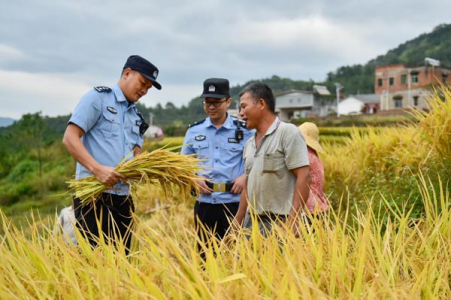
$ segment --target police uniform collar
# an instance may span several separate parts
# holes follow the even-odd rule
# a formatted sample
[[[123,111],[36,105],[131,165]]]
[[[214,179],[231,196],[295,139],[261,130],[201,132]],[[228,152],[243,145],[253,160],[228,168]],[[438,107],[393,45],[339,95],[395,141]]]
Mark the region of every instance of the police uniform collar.
[[[234,123],[234,118],[232,118],[227,112],[227,118],[223,125],[225,128],[230,129],[235,129],[236,127],[236,125]]]
[[[115,95],[118,102],[123,102],[128,100],[125,97],[125,96],[119,86],[117,84],[115,85],[114,85],[112,89]]]
[[[227,129],[235,129],[236,126],[234,125],[233,120],[229,114],[227,113],[226,112],[227,116],[226,119],[222,127],[225,127]],[[211,122],[211,120],[209,116],[205,121],[205,125],[206,127],[213,126],[215,125]]]
[[[275,132],[280,124],[281,121],[280,120],[277,116],[274,121],[270,127],[268,129],[265,135],[269,135]]]
[[[212,122],[211,121],[210,117],[209,117],[205,119],[205,126],[208,127],[210,126],[214,126]]]

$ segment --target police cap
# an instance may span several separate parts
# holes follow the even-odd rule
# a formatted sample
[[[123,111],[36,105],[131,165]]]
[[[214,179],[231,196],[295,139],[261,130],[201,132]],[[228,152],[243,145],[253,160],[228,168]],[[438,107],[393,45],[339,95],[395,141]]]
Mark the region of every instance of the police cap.
[[[216,98],[220,99],[224,97],[230,97],[229,85],[229,81],[227,79],[217,78],[212,78],[205,80],[203,84],[203,94],[199,97],[204,98],[210,97],[212,98]]]
[[[129,68],[133,70],[137,71],[146,78],[153,82],[153,86],[154,86],[159,90],[161,90],[161,86],[156,80],[159,73],[159,69],[147,60],[137,55],[131,55],[127,60],[125,64],[123,69]]]

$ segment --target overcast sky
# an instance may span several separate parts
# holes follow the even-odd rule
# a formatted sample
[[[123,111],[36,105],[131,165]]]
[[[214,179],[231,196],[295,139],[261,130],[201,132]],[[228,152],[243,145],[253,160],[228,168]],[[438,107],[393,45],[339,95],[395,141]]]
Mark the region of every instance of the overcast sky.
[[[169,101],[180,107],[202,93],[202,81],[209,77],[227,77],[233,85],[242,84],[251,79],[260,79],[275,75],[300,80],[324,80],[327,73],[343,65],[361,64],[423,33],[430,32],[437,25],[450,22],[451,1],[390,0],[376,1],[355,0],[333,1],[279,0],[275,1],[255,0],[214,0],[166,1],[142,0],[115,1],[75,0],[58,1],[44,0],[0,0],[0,116],[18,119],[24,114],[38,112],[48,116],[66,115],[72,112],[82,95],[94,86],[113,86],[117,81],[128,55],[138,54],[148,59],[160,69],[159,80],[163,87],[161,91],[153,89],[139,101],[148,106],[163,105]]]

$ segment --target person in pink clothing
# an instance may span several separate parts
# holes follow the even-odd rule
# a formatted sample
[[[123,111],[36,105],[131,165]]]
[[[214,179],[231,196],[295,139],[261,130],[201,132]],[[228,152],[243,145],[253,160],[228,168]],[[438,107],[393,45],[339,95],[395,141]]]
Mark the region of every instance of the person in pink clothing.
[[[317,153],[325,153],[319,143],[319,128],[313,123],[309,122],[305,122],[298,127],[305,139],[307,146],[310,165],[310,174],[311,180],[309,197],[307,201],[307,207],[310,213],[317,216],[321,215],[329,209],[329,205],[323,191],[324,183],[325,182],[324,169],[323,165]]]

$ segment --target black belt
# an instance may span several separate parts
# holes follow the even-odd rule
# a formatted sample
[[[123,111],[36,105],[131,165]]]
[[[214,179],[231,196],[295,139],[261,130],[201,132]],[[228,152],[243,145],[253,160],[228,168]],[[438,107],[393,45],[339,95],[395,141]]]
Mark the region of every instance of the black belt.
[[[272,220],[274,221],[279,220],[284,221],[286,220],[288,216],[287,215],[271,213],[272,212],[268,212],[258,215],[258,218],[262,220]]]
[[[213,189],[214,192],[230,192],[233,186],[233,182],[219,183],[207,182],[206,180],[206,184],[209,188]]]

